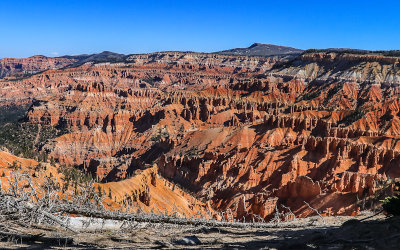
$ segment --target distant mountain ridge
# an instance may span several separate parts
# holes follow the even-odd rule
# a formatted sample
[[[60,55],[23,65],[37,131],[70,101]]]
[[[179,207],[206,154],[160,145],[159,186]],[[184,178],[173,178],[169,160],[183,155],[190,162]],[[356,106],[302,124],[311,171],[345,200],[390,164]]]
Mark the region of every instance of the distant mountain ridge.
[[[0,78],[7,77],[13,75],[25,76],[37,73],[46,70],[53,69],[57,69],[65,67],[75,62],[77,60],[70,58],[64,58],[48,57],[37,55],[39,56],[34,56],[26,58],[6,58],[0,59]]]
[[[97,63],[111,63],[128,62],[131,55],[144,55],[142,54],[121,54],[108,51],[104,51],[100,53],[75,55],[67,55],[56,57],[50,57],[39,55],[26,58],[6,58],[0,59],[0,79],[6,77],[25,77],[43,71],[51,69],[58,69],[76,67],[88,62]],[[374,51],[358,49],[344,48],[312,49],[305,50],[284,46],[269,44],[255,43],[247,48],[237,48],[209,53],[184,51],[183,53],[215,54],[237,56],[277,57],[276,60],[285,61],[291,60],[302,54],[319,53],[357,54],[360,55],[372,55],[396,57],[400,57],[400,50],[386,50]],[[153,52],[156,53],[174,52],[173,51]],[[146,54],[154,54],[152,53],[143,53]]]
[[[120,54],[108,51],[105,51],[100,53],[94,54],[68,55],[57,57],[49,57],[41,55],[38,55],[26,58],[6,58],[0,59],[0,79],[6,77],[25,77],[43,71],[53,69],[61,69],[67,67],[75,67],[83,64],[87,62],[92,62],[96,63],[109,62],[113,63],[118,62],[123,62],[128,55]]]
[[[226,50],[216,52],[214,53],[227,55],[250,56],[262,56],[285,55],[297,55],[301,54],[304,50],[285,46],[283,46],[269,44],[255,43],[250,46],[251,47],[245,48],[237,48]]]
[[[117,62],[124,61],[124,59],[128,56],[126,55],[112,52],[108,51],[102,51],[104,52],[94,54],[90,54],[72,55],[66,55],[58,58],[62,58],[73,59],[77,61],[73,64],[74,66],[88,62],[94,62],[98,63],[105,62]]]

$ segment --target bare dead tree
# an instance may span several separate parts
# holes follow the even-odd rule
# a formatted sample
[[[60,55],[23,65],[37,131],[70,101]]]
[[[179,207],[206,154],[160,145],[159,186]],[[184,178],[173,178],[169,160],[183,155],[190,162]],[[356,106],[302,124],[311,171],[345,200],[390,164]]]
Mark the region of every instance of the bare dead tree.
[[[322,218],[323,223],[325,223],[325,221],[324,217],[320,214],[318,210],[312,207],[311,206],[310,204],[305,201],[303,202],[312,210],[321,218]]]
[[[283,208],[288,210],[288,213],[286,213],[290,215],[291,217],[292,215],[293,220],[297,219],[296,218],[295,214],[292,212],[290,208],[282,204],[281,205]],[[286,221],[290,221],[288,219],[288,216],[286,215]]]

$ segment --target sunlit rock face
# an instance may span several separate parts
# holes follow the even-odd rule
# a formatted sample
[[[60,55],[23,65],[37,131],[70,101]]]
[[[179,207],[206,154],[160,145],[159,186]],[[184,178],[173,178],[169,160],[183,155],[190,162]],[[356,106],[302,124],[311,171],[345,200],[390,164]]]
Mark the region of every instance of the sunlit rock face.
[[[195,53],[167,52],[128,56],[123,63],[87,63],[78,67],[46,71],[26,79],[0,81],[0,100],[2,105],[32,103],[27,115],[28,122],[68,129],[68,133],[47,142],[42,149],[62,165],[73,166],[93,175],[101,182],[120,182],[157,164],[157,175],[177,184],[198,199],[208,203],[212,209],[225,212],[228,219],[269,219],[277,210],[284,211],[288,208],[298,216],[307,216],[313,213],[306,203],[324,213],[331,215],[350,215],[360,210],[359,201],[374,195],[379,188],[377,183],[400,177],[400,147],[398,141],[400,134],[398,68],[398,59],[393,57],[324,53],[306,53],[291,61],[283,61],[278,58],[233,56]],[[150,194],[146,188],[139,189],[138,194]]]

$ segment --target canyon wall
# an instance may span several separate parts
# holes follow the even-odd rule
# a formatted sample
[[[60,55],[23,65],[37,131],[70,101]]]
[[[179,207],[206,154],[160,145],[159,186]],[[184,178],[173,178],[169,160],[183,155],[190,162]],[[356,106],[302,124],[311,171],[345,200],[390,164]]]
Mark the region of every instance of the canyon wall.
[[[47,142],[42,149],[60,165],[74,167],[94,177],[103,185],[135,185],[129,181],[140,173],[150,176],[137,187],[133,197],[148,206],[148,196],[160,195],[161,189],[152,194],[147,188],[152,186],[151,176],[161,176],[166,182],[178,184],[184,194],[179,197],[180,203],[186,197],[201,200],[203,205],[192,201],[192,215],[206,203],[214,210],[227,212],[229,220],[241,220],[270,219],[277,210],[285,212],[291,211],[298,216],[309,216],[314,212],[307,204],[327,215],[353,215],[366,207],[359,202],[369,200],[380,190],[380,184],[399,178],[400,147],[397,142],[400,136],[398,70],[398,58],[390,57],[327,53],[306,53],[291,61],[281,61],[271,58],[232,56],[196,53],[162,52],[142,55],[131,55],[122,63],[87,63],[78,67],[59,70],[49,70],[31,77],[14,81],[0,80],[0,105],[32,103],[26,118],[28,122],[51,126],[69,131],[61,136]],[[123,199],[131,190],[118,193],[118,199]]]

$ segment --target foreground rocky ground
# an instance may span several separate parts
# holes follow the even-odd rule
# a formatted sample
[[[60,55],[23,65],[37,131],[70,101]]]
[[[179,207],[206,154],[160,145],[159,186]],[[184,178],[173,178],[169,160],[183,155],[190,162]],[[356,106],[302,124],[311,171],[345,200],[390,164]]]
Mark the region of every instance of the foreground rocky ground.
[[[263,228],[248,227],[244,228],[197,226],[187,226],[156,223],[132,223],[129,228],[111,229],[109,222],[104,223],[103,227],[99,224],[86,229],[80,228],[81,232],[76,234],[68,232],[56,227],[34,225],[30,228],[23,228],[17,225],[0,225],[2,238],[0,245],[1,249],[15,249],[19,248],[36,249],[46,248],[51,249],[128,249],[132,248],[139,249],[179,248],[192,249],[219,249],[223,248],[232,249],[396,249],[400,244],[400,235],[399,218],[385,218],[382,214],[371,218],[369,213],[355,217],[312,217],[305,219],[298,219],[289,223],[269,224],[269,227]],[[19,237],[4,236],[4,231],[13,232],[18,232]],[[26,236],[31,235],[31,240]]]

